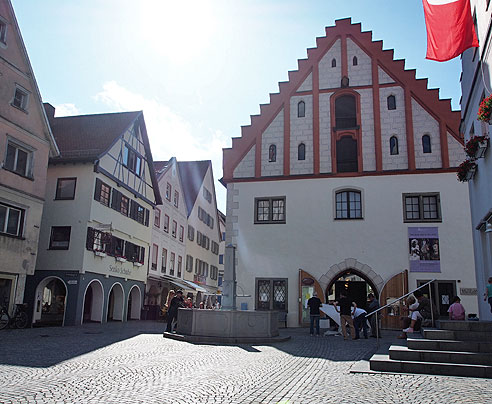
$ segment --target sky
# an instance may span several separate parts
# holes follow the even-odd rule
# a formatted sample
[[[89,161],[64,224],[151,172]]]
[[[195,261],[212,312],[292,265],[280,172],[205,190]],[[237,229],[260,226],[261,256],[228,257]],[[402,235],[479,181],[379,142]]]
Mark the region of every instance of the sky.
[[[260,104],[269,102],[269,94],[278,92],[278,82],[287,80],[288,71],[297,69],[297,60],[306,57],[307,48],[315,47],[315,38],[325,34],[324,28],[335,24],[336,19],[351,17],[353,23],[362,23],[362,31],[373,31],[373,40],[383,40],[383,49],[395,49],[395,59],[406,59],[406,69],[417,69],[417,78],[429,78],[429,88],[440,88],[440,97],[452,99],[452,109],[459,110],[461,65],[459,58],[443,63],[426,60],[426,32],[421,0],[102,0],[12,0],[14,8],[43,99],[56,107],[56,116],[143,110],[154,160],[167,160],[174,155],[179,161],[211,159],[213,165],[218,208],[225,212],[226,190],[218,181],[222,176],[222,148],[231,146],[231,138],[241,136],[241,126],[250,124],[250,115],[258,114]]]

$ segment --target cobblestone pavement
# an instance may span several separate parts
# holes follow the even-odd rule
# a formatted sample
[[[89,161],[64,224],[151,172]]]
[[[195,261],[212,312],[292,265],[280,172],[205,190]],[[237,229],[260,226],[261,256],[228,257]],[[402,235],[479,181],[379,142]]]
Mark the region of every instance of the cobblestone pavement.
[[[102,403],[106,404],[143,403],[290,403],[342,403],[346,404],[363,403],[379,404],[384,403],[466,403],[481,404],[492,403],[491,380],[419,375],[350,374],[350,370],[358,361],[369,358],[376,349],[376,340],[343,341],[340,337],[310,337],[305,329],[282,330],[293,337],[290,341],[268,346],[238,345],[234,346],[196,345],[163,338],[161,333],[164,327],[162,323],[148,322],[93,324],[76,327],[0,331],[0,403]]]

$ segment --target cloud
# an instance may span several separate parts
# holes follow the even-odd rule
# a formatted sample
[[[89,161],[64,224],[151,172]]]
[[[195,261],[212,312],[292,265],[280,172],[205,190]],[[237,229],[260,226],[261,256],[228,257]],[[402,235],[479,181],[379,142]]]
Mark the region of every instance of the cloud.
[[[122,87],[115,81],[104,83],[102,91],[94,97],[96,101],[102,103],[113,112],[143,110],[147,130],[154,160],[166,160],[174,156],[180,161],[193,160],[211,160],[213,167],[218,206],[220,210],[225,210],[225,188],[216,181],[222,177],[222,149],[230,140],[219,130],[203,127],[202,123],[193,123],[188,121],[174,112],[166,105],[155,99],[151,99]]]
[[[69,103],[65,103],[63,104],[59,104],[54,106],[55,108],[55,116],[58,117],[80,115],[80,111],[79,110],[74,104]]]

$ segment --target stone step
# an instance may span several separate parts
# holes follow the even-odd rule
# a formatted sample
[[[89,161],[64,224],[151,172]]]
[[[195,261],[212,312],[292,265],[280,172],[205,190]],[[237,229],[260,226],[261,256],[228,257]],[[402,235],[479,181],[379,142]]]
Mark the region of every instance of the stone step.
[[[424,338],[429,339],[449,340],[466,341],[477,341],[490,342],[492,338],[490,333],[486,332],[458,330],[431,329],[430,329],[423,329]]]
[[[394,360],[422,362],[452,363],[457,364],[472,364],[492,366],[492,353],[461,352],[451,351],[421,350],[414,350],[404,346],[400,346],[392,345],[389,350],[389,357]]]
[[[487,332],[492,333],[492,322],[488,321],[453,321],[439,320],[439,329],[462,331]]]
[[[395,360],[390,358],[389,355],[375,354],[370,360],[370,369],[374,371],[402,373],[408,373],[453,376],[485,378],[492,378],[492,366],[469,364],[456,364],[448,363],[426,362]]]
[[[453,351],[461,352],[492,353],[492,342],[468,341],[441,340],[435,339],[408,338],[407,340],[407,344],[410,349],[419,350]]]

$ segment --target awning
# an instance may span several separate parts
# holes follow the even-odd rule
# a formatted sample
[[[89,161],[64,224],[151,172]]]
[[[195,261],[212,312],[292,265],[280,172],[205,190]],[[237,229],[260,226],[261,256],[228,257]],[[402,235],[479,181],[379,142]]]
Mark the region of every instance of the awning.
[[[162,278],[167,281],[168,281],[176,286],[181,289],[185,289],[189,290],[191,286],[186,283],[187,281],[169,276],[165,275],[161,275],[161,279]]]
[[[189,286],[198,292],[207,293],[207,289],[191,281],[185,280],[183,281],[190,285]]]

